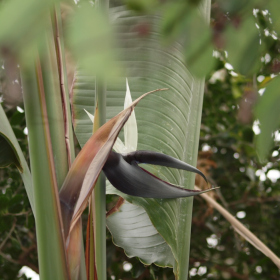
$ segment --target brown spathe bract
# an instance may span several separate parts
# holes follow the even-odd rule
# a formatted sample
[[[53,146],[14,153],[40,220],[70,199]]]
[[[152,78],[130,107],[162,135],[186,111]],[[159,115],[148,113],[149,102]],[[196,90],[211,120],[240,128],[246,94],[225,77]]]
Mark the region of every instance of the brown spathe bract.
[[[59,194],[62,216],[64,227],[64,234],[66,238],[76,222],[77,222],[88,202],[88,199],[95,185],[97,179],[103,167],[120,131],[130,116],[134,108],[141,99],[150,94],[159,91],[166,90],[168,89],[158,89],[144,94],[133,102],[131,105],[106,123],[95,132],[84,146],[73,163],[65,179]]]

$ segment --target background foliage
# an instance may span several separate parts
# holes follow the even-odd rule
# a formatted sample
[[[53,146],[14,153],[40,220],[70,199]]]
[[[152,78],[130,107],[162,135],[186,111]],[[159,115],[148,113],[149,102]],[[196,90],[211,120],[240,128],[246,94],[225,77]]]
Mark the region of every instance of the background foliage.
[[[280,69],[278,7],[277,1],[212,1],[211,29],[189,23],[185,18],[187,11],[199,1],[165,1],[164,6],[161,1],[128,1],[124,2],[136,13],[142,14],[159,12],[166,16],[162,24],[163,42],[167,44],[179,36],[185,45],[189,43],[183,35],[187,28],[194,29],[189,38],[193,38],[199,33],[201,41],[190,53],[186,53],[187,62],[198,75],[207,74],[202,121],[198,166],[207,173],[211,183],[221,187],[214,196],[223,206],[236,216],[270,248],[279,255],[280,212],[279,171],[279,138],[277,132],[270,136],[270,132],[275,131],[279,128],[279,113],[269,110],[269,104],[279,98],[278,88],[274,90],[276,99],[268,98],[273,94],[260,96],[270,79],[278,75]],[[232,230],[228,222],[199,197],[194,200],[193,221],[190,258],[190,279],[279,279],[279,271],[271,261],[241,238]],[[0,279],[25,279],[17,274],[21,267],[26,265],[38,271],[37,265],[34,221],[21,179],[15,167],[0,170]],[[107,231],[107,245],[108,279],[174,279],[172,269],[164,269],[154,266],[146,267],[135,258],[128,259],[121,248],[115,247],[112,243],[110,235]],[[27,158],[27,136],[23,133],[25,126],[24,114],[15,109],[17,105],[21,106],[21,100],[10,100],[9,77],[2,73],[1,78],[2,83],[3,105],[22,148]],[[254,111],[255,105],[262,97],[266,97],[268,106]],[[273,116],[273,125],[265,135],[258,132],[268,123],[272,123]],[[108,209],[114,204],[115,198],[108,195],[107,200]],[[203,54],[215,49],[213,58]],[[142,26],[141,32],[146,32],[149,26]],[[2,49],[3,59],[7,57]],[[132,267],[128,272],[125,267]],[[261,136],[265,140],[257,140]]]

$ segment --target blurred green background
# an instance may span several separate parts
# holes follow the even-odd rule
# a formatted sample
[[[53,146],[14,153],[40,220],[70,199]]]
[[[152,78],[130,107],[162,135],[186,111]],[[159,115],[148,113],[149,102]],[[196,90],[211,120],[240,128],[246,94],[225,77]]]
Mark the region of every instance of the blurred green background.
[[[206,75],[205,90],[199,148],[198,167],[205,172],[213,185],[222,187],[212,196],[244,224],[278,255],[280,246],[280,179],[279,162],[280,84],[279,79],[280,65],[279,18],[280,8],[279,1],[220,1],[212,1],[211,8],[210,28],[196,11],[201,1],[156,1],[127,0],[110,2],[110,7],[115,8],[124,5],[136,16],[157,15],[162,16],[160,28],[163,45],[170,46],[175,40],[179,40],[184,48],[186,65],[199,76]],[[205,203],[200,197],[196,197],[194,203],[190,258],[190,279],[253,279],[279,279],[279,270],[269,259],[234,232],[229,223],[215,210]],[[28,159],[27,146],[28,142],[22,102],[18,60],[23,64],[30,64],[35,55],[33,47],[39,45],[42,52],[44,51],[42,29],[51,32],[46,13],[52,1],[33,1],[1,0],[0,5],[0,19],[1,77],[0,99],[26,157]],[[90,73],[94,73],[112,80],[122,72],[122,65],[118,61],[119,55],[116,46],[121,38],[117,38],[114,30],[105,18],[88,9],[95,2],[83,0],[76,2],[69,0],[61,3],[67,49],[69,53],[68,62],[68,78],[73,76],[75,61],[79,61],[79,65]],[[27,279],[17,274],[23,265],[38,271],[36,255],[36,241],[34,221],[21,178],[15,167],[0,170],[0,280]],[[107,253],[108,279],[174,279],[172,269],[144,265],[136,258],[128,259],[122,249],[114,246],[109,232],[107,232]],[[139,26],[138,32],[144,36],[149,36],[149,23]],[[114,196],[107,196],[108,209],[113,206],[116,199]],[[93,42],[101,42],[92,49]]]

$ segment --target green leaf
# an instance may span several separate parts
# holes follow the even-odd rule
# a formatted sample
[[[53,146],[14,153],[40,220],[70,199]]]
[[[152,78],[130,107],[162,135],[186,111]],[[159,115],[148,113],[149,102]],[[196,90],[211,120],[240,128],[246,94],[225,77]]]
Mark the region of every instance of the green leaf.
[[[72,116],[73,120],[72,120],[76,136],[79,143],[82,148],[87,141],[92,135],[92,127],[93,125],[91,120],[85,110],[89,112],[90,114],[94,115],[95,111],[95,78],[91,76],[85,74],[80,71],[78,71],[75,76],[75,81],[73,89],[72,104],[73,111]]]
[[[61,214],[58,195],[58,188],[56,178],[56,173],[51,143],[50,131],[48,119],[53,117],[53,115],[48,115],[44,87],[44,81],[39,60],[36,67],[30,68],[21,67],[22,74],[24,105],[25,109],[29,140],[29,151],[32,174],[32,181],[34,193],[35,212],[36,222],[36,234],[38,253],[40,272],[40,279],[69,279],[69,273],[67,265],[67,259],[64,239],[63,238],[63,227],[61,219]],[[60,106],[53,102],[52,106]]]
[[[269,1],[268,7],[267,7],[270,13],[270,14],[272,21],[273,26],[273,30],[277,32],[277,33],[279,37],[280,31],[280,20],[279,16],[280,2],[277,0],[272,0],[274,1]]]
[[[133,101],[143,93],[158,88],[169,88],[169,92],[163,92],[159,95],[149,96],[138,105],[135,111],[138,129],[138,150],[151,150],[163,153],[182,160],[194,166],[196,165],[204,84],[204,80],[196,78],[187,68],[184,62],[183,47],[178,44],[173,48],[163,47],[160,42],[160,35],[161,21],[159,17],[153,17],[133,16],[122,8],[118,7],[111,10],[112,16],[115,20],[114,25],[118,31],[117,36],[121,39],[119,51],[122,55],[121,60],[126,70]],[[175,259],[174,271],[179,279],[186,279],[188,274],[188,265],[192,207],[192,198],[180,199],[146,199],[123,195],[128,201],[145,209],[150,218],[151,222],[170,248],[170,255],[166,255],[167,260]],[[92,123],[83,109],[92,114],[94,113],[94,79],[78,73],[76,82],[73,89],[73,107],[74,127],[79,143],[83,146],[92,133]],[[125,96],[125,76],[107,86],[107,118],[109,119],[122,110]],[[195,177],[187,172],[156,166],[148,170],[164,180],[188,188],[193,188]],[[131,242],[126,242],[126,251],[134,246]],[[203,12],[208,13],[210,7],[205,3]],[[139,217],[135,215],[135,222],[140,222]],[[120,230],[123,225],[119,224]],[[159,263],[159,259],[154,261]]]
[[[128,257],[139,257],[143,263],[149,265],[153,263],[163,267],[173,267],[175,261],[170,248],[165,241],[152,224],[146,212],[142,207],[125,202],[119,209],[119,211],[112,214],[107,218],[107,225],[113,236],[113,240],[116,245],[124,248],[125,252]]]
[[[21,173],[23,171],[22,168],[20,161],[14,147],[11,142],[9,138],[5,135],[0,132],[0,156],[1,154],[0,161],[0,166],[1,168],[10,166],[11,164],[15,164]]]
[[[226,40],[226,44],[225,48],[228,53],[228,57],[229,61],[238,72],[245,75],[249,75],[255,72],[259,68],[260,64],[260,57],[261,49],[259,32],[255,24],[255,21],[252,15],[242,21],[237,27],[231,26],[227,28],[225,36]]]
[[[250,1],[236,0],[233,1],[231,0],[228,1],[218,0],[219,6],[225,13],[236,13],[242,11],[247,5],[248,7],[250,3],[251,5],[253,1],[249,0]]]
[[[184,53],[187,66],[192,73],[200,77],[209,73],[212,69],[214,65],[213,51],[214,47],[212,43],[212,37],[211,30],[208,24],[209,20],[205,18],[199,9],[185,1],[186,2],[170,3],[164,6],[163,12],[162,29],[163,37],[166,41],[173,42],[176,38],[177,40],[173,47],[177,47],[178,41],[181,42],[184,49]],[[200,7],[203,12],[204,7],[203,6],[204,1]]]
[[[34,214],[34,201],[33,194],[32,181],[30,171],[21,149],[15,136],[10,124],[2,107],[0,103],[0,120],[1,118],[0,127],[0,167],[5,167],[10,165],[14,163],[17,167],[22,177],[26,190],[33,212]]]
[[[16,53],[21,62],[29,64],[35,57],[37,53],[33,46],[40,42],[43,31],[50,29],[50,24],[48,24],[49,16],[49,9],[56,0],[45,1],[29,0],[22,1],[20,0],[1,1],[0,18],[0,44],[4,53],[7,52]],[[43,43],[40,48],[44,48]]]
[[[128,8],[137,12],[142,13],[150,13],[155,10],[158,6],[159,5],[159,1],[157,0],[126,0],[125,3]]]
[[[273,132],[279,129],[280,119],[280,112],[279,108],[280,100],[280,77],[276,77],[268,84],[264,93],[260,98],[255,108],[255,114],[256,118],[260,121],[260,125],[261,133],[256,136],[256,143],[257,149],[259,156],[260,162],[265,161],[272,147],[273,141]]]

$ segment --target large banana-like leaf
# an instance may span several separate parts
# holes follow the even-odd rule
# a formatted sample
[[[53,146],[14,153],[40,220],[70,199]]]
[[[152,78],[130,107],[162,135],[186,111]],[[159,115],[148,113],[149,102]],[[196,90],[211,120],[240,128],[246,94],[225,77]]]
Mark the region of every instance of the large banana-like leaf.
[[[140,16],[132,15],[120,6],[111,10],[112,19],[117,30],[117,36],[120,40],[122,55],[121,59],[126,68],[126,73],[129,82],[133,100],[145,92],[158,88],[169,88],[169,92],[164,92],[160,95],[148,97],[135,109],[138,129],[138,150],[152,150],[164,153],[180,159],[194,166],[196,165],[202,105],[204,80],[198,79],[191,74],[184,63],[184,58],[181,45],[177,42],[168,47],[161,47],[159,32],[160,18],[156,16]],[[178,279],[186,279],[188,274],[188,262],[192,208],[192,198],[176,199],[150,199],[138,198],[121,194],[125,199],[138,207],[140,213],[143,207],[151,220],[147,224],[154,226],[170,248],[170,255],[166,257],[171,261],[165,263],[151,258],[153,247],[149,247],[143,244],[143,249],[133,253],[147,263],[153,262],[163,265],[170,265],[174,257],[174,271]],[[91,135],[92,123],[83,109],[91,113],[94,113],[94,80],[77,74],[72,100],[75,132],[82,147]],[[149,171],[165,180],[187,188],[193,188],[194,182],[194,175],[187,172],[157,166],[149,168]],[[107,118],[110,118],[122,110],[125,94],[125,77],[114,84],[108,84],[107,99]],[[126,251],[134,245],[124,236],[119,242],[115,237],[115,242],[125,248]],[[209,17],[210,1],[202,1],[200,8],[205,17]],[[123,227],[119,222],[119,228],[115,230],[108,220],[108,225],[113,235]],[[129,229],[137,232],[137,225],[140,221],[141,215],[135,215],[135,228]],[[120,213],[127,215],[127,207],[122,205]],[[143,258],[144,254],[147,259]]]

